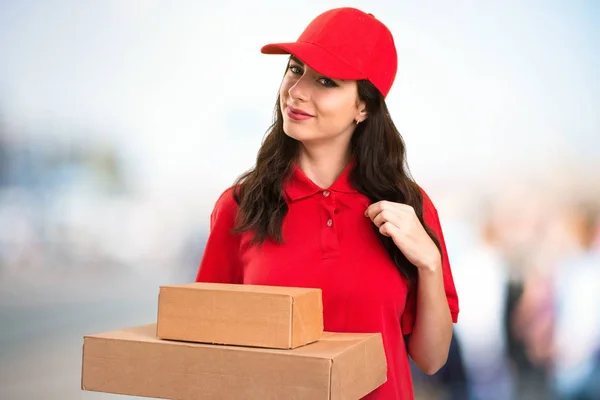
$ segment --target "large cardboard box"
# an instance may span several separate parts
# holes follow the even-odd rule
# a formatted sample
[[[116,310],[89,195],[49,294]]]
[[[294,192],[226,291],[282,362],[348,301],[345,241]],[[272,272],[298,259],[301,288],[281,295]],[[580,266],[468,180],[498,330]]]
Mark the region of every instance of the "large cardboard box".
[[[325,333],[319,341],[291,350],[257,348],[206,344],[163,340],[156,337],[156,324],[98,334],[84,336],[82,375],[82,389],[86,390],[157,398],[186,400],[211,399],[278,400],[282,399],[307,400],[347,400],[360,399],[386,381],[387,366],[380,334],[363,334]]]
[[[178,285],[160,286],[157,322],[158,327],[157,334],[158,338],[193,342],[288,349],[295,348],[318,340],[323,333],[322,290],[288,287],[205,283],[191,283]]]

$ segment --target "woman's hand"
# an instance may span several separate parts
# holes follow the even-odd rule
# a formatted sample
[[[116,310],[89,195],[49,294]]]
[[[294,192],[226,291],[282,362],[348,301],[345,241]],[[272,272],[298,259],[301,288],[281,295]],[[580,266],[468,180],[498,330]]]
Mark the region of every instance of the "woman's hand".
[[[393,239],[394,242],[410,262],[418,268],[431,271],[435,271],[441,267],[441,258],[439,250],[433,241],[429,236],[418,218],[413,208],[409,205],[387,201],[380,201],[369,206],[365,212],[365,216],[369,218],[379,229],[380,233]]]

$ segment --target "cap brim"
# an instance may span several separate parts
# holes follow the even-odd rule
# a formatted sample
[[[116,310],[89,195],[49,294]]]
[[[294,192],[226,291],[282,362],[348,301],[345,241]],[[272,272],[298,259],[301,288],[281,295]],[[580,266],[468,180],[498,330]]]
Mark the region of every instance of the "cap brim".
[[[290,43],[276,43],[263,46],[260,51],[264,54],[289,54],[293,55],[317,72],[333,79],[348,80],[356,80],[367,79],[363,74],[326,50],[312,43],[296,42]]]

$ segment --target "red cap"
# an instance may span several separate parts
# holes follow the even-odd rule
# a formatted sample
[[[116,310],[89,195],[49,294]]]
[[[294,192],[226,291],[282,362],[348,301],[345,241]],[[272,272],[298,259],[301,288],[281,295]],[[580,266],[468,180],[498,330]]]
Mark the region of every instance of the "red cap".
[[[357,80],[367,79],[386,97],[391,88],[396,75],[398,62],[396,50],[392,34],[386,26],[372,15],[354,8],[345,7],[329,10],[317,16],[305,29],[296,42],[268,44],[262,47],[261,52],[265,54],[292,54],[316,71],[332,79]]]

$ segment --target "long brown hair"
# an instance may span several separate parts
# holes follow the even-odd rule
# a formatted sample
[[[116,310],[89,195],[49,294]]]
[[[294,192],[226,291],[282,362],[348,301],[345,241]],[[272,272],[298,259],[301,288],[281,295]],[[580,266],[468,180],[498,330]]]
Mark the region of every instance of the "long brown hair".
[[[406,161],[406,153],[404,141],[393,122],[384,99],[380,92],[368,80],[360,80],[358,84],[358,96],[366,105],[368,117],[356,127],[351,140],[351,150],[355,163],[350,175],[351,184],[372,202],[385,200],[407,204],[413,207],[419,219],[439,249],[439,242],[431,230],[423,222],[423,201],[420,189],[411,177]],[[237,179],[234,186],[234,198],[239,206],[238,218],[234,233],[253,232],[253,244],[259,244],[268,239],[283,243],[282,226],[283,220],[288,210],[283,191],[284,182],[291,172],[291,167],[298,153],[299,142],[284,133],[282,111],[278,97],[275,108],[274,119],[258,152],[255,166]],[[402,275],[412,282],[416,279],[416,267],[410,263],[390,238],[379,234],[377,227],[373,224],[384,246]]]

